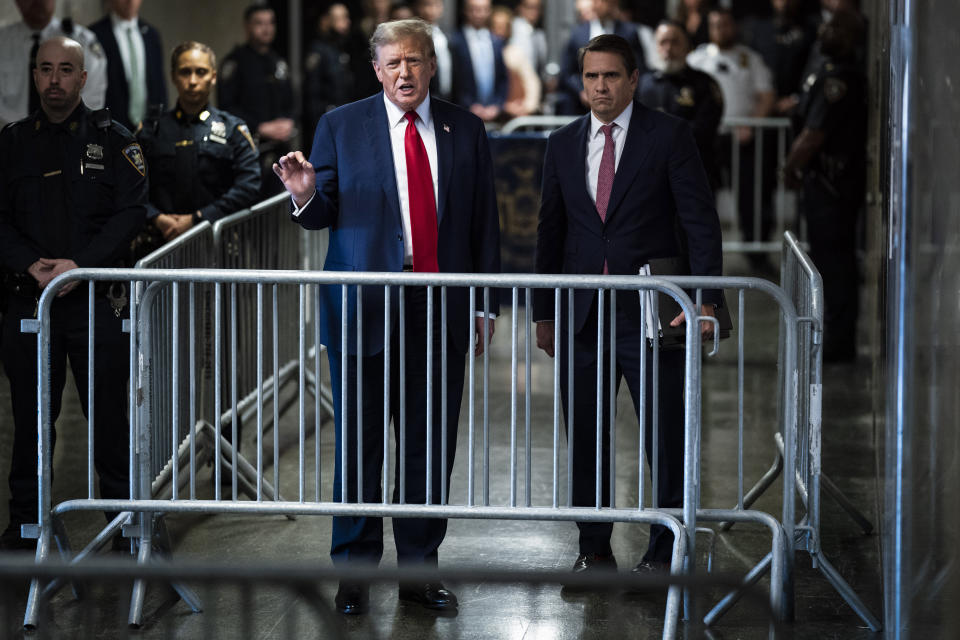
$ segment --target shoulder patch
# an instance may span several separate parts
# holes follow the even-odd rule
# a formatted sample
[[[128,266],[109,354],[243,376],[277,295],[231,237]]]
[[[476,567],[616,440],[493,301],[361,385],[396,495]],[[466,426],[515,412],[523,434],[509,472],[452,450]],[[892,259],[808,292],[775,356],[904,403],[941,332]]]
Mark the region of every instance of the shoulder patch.
[[[847,86],[845,82],[837,78],[829,78],[825,80],[824,87],[824,95],[827,101],[831,103],[834,103],[842,99],[846,94],[847,90]]]
[[[142,176],[146,177],[146,166],[142,149],[139,143],[134,142],[129,144],[123,148],[122,152],[124,156],[137,171]]]
[[[237,129],[244,137],[250,145],[252,150],[255,152],[257,151],[256,145],[252,137],[249,129],[246,124],[238,124]]]
[[[220,71],[220,78],[225,81],[229,81],[232,77],[236,71],[237,67],[237,62],[233,59],[227,59],[223,64]]]

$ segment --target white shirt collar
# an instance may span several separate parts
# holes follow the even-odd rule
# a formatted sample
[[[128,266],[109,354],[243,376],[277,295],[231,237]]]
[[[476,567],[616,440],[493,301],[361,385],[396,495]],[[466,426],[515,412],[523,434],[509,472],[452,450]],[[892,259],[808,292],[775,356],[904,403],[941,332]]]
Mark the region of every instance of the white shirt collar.
[[[464,25],[463,30],[465,35],[469,38],[478,38],[484,36],[489,33],[489,30],[486,28],[477,29],[469,25]]]
[[[390,100],[384,91],[383,98],[389,123],[391,127],[395,127],[403,121],[405,121],[405,112]],[[420,119],[426,128],[432,128],[432,117],[430,107],[430,95],[429,91],[423,101],[415,110]]]
[[[631,100],[627,106],[613,122],[624,131],[627,131],[632,116],[633,108],[633,101]],[[590,115],[591,119],[590,132],[589,134],[591,138],[599,134],[600,127],[605,124],[597,118],[595,114],[591,111]]]
[[[134,18],[129,20],[125,20],[116,15],[115,13],[111,12],[110,15],[111,22],[114,30],[124,30],[129,28],[138,29],[138,19]]]

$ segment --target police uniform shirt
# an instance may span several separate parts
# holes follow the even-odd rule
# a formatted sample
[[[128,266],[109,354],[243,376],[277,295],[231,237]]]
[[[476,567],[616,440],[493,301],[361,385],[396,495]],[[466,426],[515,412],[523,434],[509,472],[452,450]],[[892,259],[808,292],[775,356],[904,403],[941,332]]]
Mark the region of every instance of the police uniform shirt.
[[[855,64],[836,63],[828,59],[822,65],[815,78],[806,85],[798,110],[800,118],[799,128],[822,131],[825,135],[823,144],[810,166],[836,190],[857,196],[862,194],[865,169],[867,107],[865,77]]]
[[[690,123],[702,160],[709,170],[713,168],[714,144],[723,113],[724,103],[722,92],[716,81],[704,72],[686,66],[677,73],[667,73],[660,71],[648,73],[641,77],[638,88],[638,99],[646,106],[682,118]]]
[[[81,103],[63,123],[51,123],[42,111],[7,127],[0,134],[0,265],[10,272],[21,273],[40,258],[71,259],[81,267],[117,267],[127,255],[129,243],[143,224],[147,194],[147,171],[140,145],[122,125],[112,122],[105,111],[92,112]]]
[[[29,74],[30,56],[35,32],[21,20],[0,28],[0,126],[28,117],[29,88],[34,79]],[[107,83],[107,59],[95,35],[88,28],[72,23],[70,33],[66,33],[61,20],[53,18],[49,24],[39,31],[39,42],[57,36],[68,36],[84,46],[84,66],[87,73],[87,80],[81,95],[84,102],[90,109],[97,110],[105,106]]]
[[[724,101],[723,117],[752,117],[757,94],[774,91],[770,71],[756,52],[741,44],[737,44],[723,51],[716,45],[712,43],[700,46],[688,55],[687,62],[691,67],[705,72],[712,76],[721,87]]]
[[[278,118],[293,118],[292,84],[288,64],[275,52],[260,53],[246,44],[237,47],[225,58],[218,75],[218,107],[242,119],[255,134],[260,123]]]
[[[815,30],[808,24],[790,22],[770,18],[749,22],[744,29],[744,42],[762,56],[765,63],[771,71],[776,91],[778,96],[788,96],[799,92],[803,78],[805,65],[815,38]]]
[[[261,178],[257,149],[248,127],[240,118],[226,112],[209,106],[193,117],[176,108],[157,117],[147,116],[137,134],[151,171],[148,217],[152,218],[161,213],[174,214],[193,214],[199,211],[200,218],[211,222],[255,204],[259,194]]]

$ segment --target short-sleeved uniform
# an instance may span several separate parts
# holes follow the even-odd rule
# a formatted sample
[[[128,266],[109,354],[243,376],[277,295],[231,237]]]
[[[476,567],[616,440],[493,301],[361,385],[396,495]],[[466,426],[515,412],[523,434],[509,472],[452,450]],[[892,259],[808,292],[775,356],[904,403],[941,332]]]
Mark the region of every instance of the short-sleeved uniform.
[[[866,129],[867,115],[866,78],[856,63],[842,64],[828,58],[814,77],[806,84],[798,110],[797,129],[820,131],[825,135],[823,145],[807,166],[803,181],[802,204],[807,226],[811,257],[823,276],[825,291],[825,357],[845,358],[853,354],[858,307],[857,294],[856,231],[857,217],[864,200],[866,168]]]
[[[40,258],[70,258],[80,267],[122,267],[132,238],[142,226],[146,210],[147,170],[139,144],[127,130],[111,120],[106,110],[92,112],[81,104],[63,123],[51,123],[42,112],[6,127],[0,135],[0,260],[9,307],[3,319],[0,355],[10,384],[15,430],[10,478],[10,527],[37,521],[37,404],[36,335],[20,333],[20,319],[35,317],[39,293],[36,281],[26,270]],[[125,312],[125,284],[106,284],[97,287],[94,302],[95,341],[94,422],[96,428],[94,459],[103,498],[122,498],[129,495],[128,468],[127,384],[129,365],[129,337],[121,331],[121,317]],[[51,371],[52,417],[58,417],[68,357],[86,416],[87,412],[87,288],[79,287],[54,302],[52,313]]]
[[[194,216],[195,223],[205,219],[212,222],[250,206],[258,200],[261,182],[257,148],[249,129],[241,119],[227,112],[208,106],[193,117],[176,108],[158,116],[149,115],[136,134],[151,170],[147,230],[139,235],[133,252],[137,259],[164,244],[162,240],[151,221],[159,214],[189,214]]]
[[[686,66],[676,74],[659,71],[646,74],[641,78],[638,90],[639,100],[647,106],[687,120],[691,125],[698,150],[714,190],[719,183],[716,155],[717,134],[721,119],[724,105],[722,92],[718,84],[707,73]]]

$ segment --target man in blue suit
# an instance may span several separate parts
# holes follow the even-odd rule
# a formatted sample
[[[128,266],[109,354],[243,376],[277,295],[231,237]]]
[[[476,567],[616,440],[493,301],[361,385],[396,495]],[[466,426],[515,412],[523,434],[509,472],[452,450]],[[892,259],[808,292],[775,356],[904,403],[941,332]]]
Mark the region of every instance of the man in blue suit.
[[[110,11],[108,15],[90,26],[102,46],[107,58],[107,80],[106,107],[111,110],[111,116],[130,130],[135,131],[150,107],[163,105],[166,101],[166,81],[163,71],[163,53],[160,36],[156,29],[138,17],[142,0],[109,0],[107,4]]]
[[[309,163],[298,150],[285,156],[273,167],[293,197],[295,219],[307,229],[330,228],[326,271],[499,272],[499,228],[490,154],[482,121],[468,112],[429,95],[429,84],[436,68],[430,25],[416,18],[379,24],[371,39],[371,57],[384,92],[327,113],[318,121]],[[384,344],[384,288],[369,286],[362,289],[362,316],[357,317],[356,288],[350,287],[347,309],[341,307],[341,286],[331,286],[321,293],[321,342],[328,347],[337,431],[334,499],[357,503],[357,363],[362,360],[362,502],[380,503],[384,412],[389,410],[404,456],[404,495],[400,494],[399,462],[395,467],[394,502],[422,503],[426,502],[427,438],[427,293],[423,287],[405,287],[405,333],[399,334],[398,290],[391,291],[389,345]],[[442,433],[440,291],[435,289],[433,324],[432,471],[431,503],[439,504],[453,465],[467,348],[480,355],[493,333],[493,317],[470,317],[469,289],[450,289],[447,294],[446,468],[441,468]],[[335,563],[379,562],[383,548],[380,518],[334,517],[331,555]],[[408,565],[434,565],[446,528],[446,519],[393,519],[398,562]],[[441,584],[400,584],[399,599],[437,610],[456,610],[457,598]],[[368,588],[342,581],[336,597],[336,608],[347,615],[368,610]],[[341,353],[341,320],[345,315],[349,329],[347,354]],[[347,487],[341,487],[341,453],[347,448]],[[346,364],[347,404],[341,405],[341,377]],[[362,349],[357,349],[356,322],[362,321]],[[384,407],[384,382],[389,377],[390,402]],[[400,344],[405,345],[403,380],[400,374]],[[478,292],[476,309],[484,310],[482,291]],[[384,346],[390,347],[389,368],[385,367]],[[401,393],[405,401],[405,415],[400,413]],[[347,442],[342,441],[342,427],[346,426]],[[496,313],[496,303],[487,312]]]
[[[575,26],[571,32],[570,37],[562,55],[559,81],[560,83],[556,108],[558,114],[569,115],[586,114],[588,107],[578,65],[578,51],[594,37],[604,34],[615,34],[627,40],[634,55],[642,76],[647,69],[639,37],[637,24],[618,19],[618,0],[593,0],[594,17]]]
[[[453,82],[453,101],[466,108],[486,122],[495,120],[500,114],[507,97],[508,81],[507,71],[503,58],[503,41],[491,33],[488,27],[491,13],[491,0],[463,0],[465,22],[462,29],[453,34],[449,43],[454,65]]]
[[[693,275],[721,276],[722,264],[720,227],[712,196],[690,127],[685,121],[650,109],[634,99],[639,75],[630,44],[617,35],[601,35],[591,40],[579,53],[579,65],[591,113],[552,133],[545,154],[535,265],[538,273],[635,275],[652,260],[671,258],[683,263]],[[573,358],[561,347],[561,386],[563,406],[572,456],[573,506],[595,507],[598,313],[597,292],[582,289],[575,294],[573,326],[565,324],[566,308],[559,319],[564,347],[571,331],[574,339]],[[647,374],[645,391],[641,385],[641,363],[644,357],[652,373],[652,351],[642,334],[643,322],[638,296],[620,292],[615,311],[605,308],[603,371],[609,371],[609,358],[616,360],[616,379],[604,375],[602,398],[609,398],[609,386],[625,378],[639,418],[641,395],[645,395],[648,460],[652,452],[652,374]],[[659,354],[658,423],[659,450],[658,507],[678,507],[682,505],[684,434],[683,407],[684,351],[662,349]],[[573,572],[616,569],[610,542],[613,524],[579,522],[579,554]],[[554,354],[554,292],[538,289],[533,302],[538,344],[551,358]],[[662,526],[653,525],[647,553],[633,571],[640,572],[667,570],[674,536]],[[603,402],[602,506],[609,505],[609,405]],[[721,293],[704,291],[702,315],[713,315]],[[567,371],[574,366],[573,412],[568,411]],[[609,317],[616,313],[616,349],[611,355]],[[682,313],[670,322],[675,327],[686,321]],[[701,328],[706,334],[711,325],[705,321]]]

